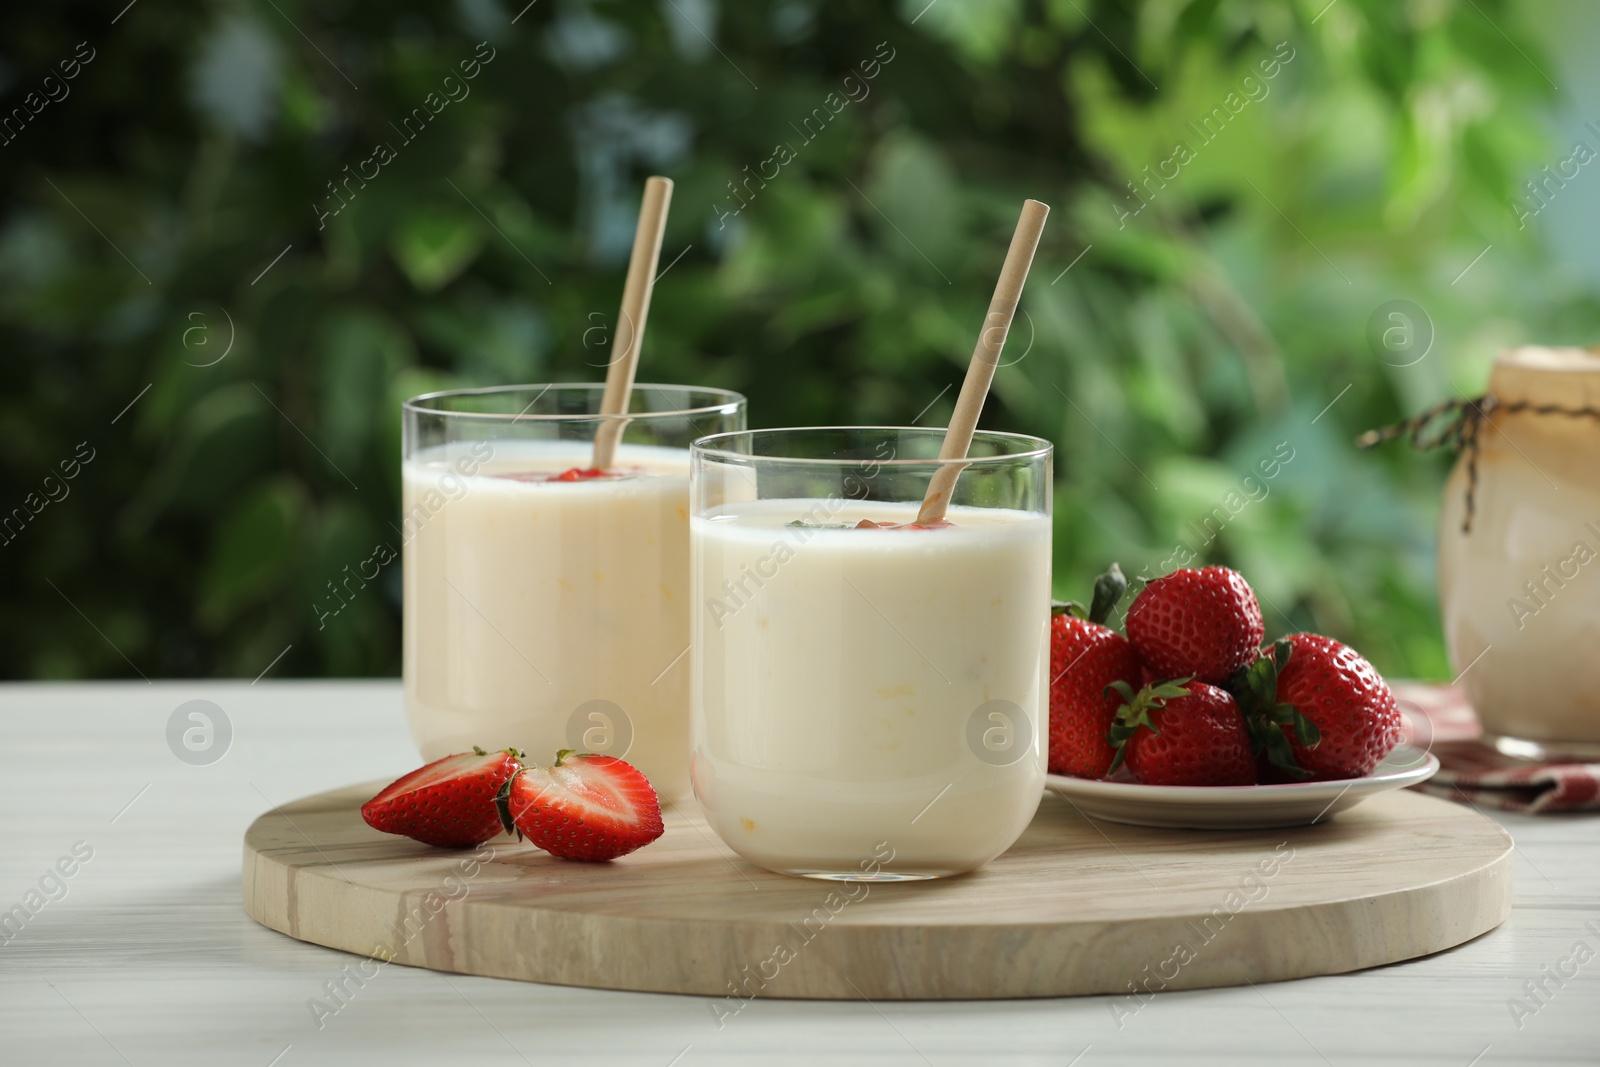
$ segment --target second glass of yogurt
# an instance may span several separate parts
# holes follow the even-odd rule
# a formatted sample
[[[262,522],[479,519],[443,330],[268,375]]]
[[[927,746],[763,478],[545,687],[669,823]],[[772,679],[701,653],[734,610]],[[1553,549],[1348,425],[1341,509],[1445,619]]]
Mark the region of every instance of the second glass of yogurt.
[[[403,665],[407,714],[413,737],[427,761],[472,748],[518,747],[542,765],[563,747],[625,758],[642,770],[665,800],[688,790],[689,444],[697,437],[744,427],[745,398],[726,390],[636,383],[614,464],[607,473],[590,470],[603,384],[551,384],[451,391],[414,397],[404,404],[401,525],[404,589]]]
[[[917,525],[918,506],[936,469],[943,429],[848,427],[746,431],[707,437],[692,446],[692,701],[694,790],[713,828],[732,849],[757,864],[780,873],[846,880],[923,880],[973,870],[1008,849],[1027,827],[1040,801],[1045,777],[1051,553],[1050,443],[1034,437],[978,431],[942,523]]]

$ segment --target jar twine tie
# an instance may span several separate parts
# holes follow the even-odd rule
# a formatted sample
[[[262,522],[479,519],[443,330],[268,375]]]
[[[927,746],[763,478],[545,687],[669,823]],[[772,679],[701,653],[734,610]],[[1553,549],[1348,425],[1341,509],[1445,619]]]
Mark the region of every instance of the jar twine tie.
[[[1517,414],[1524,413],[1542,416],[1600,419],[1600,407],[1573,408],[1522,401],[1505,403],[1488,393],[1472,398],[1453,398],[1402,421],[1363,433],[1355,441],[1357,447],[1364,450],[1398,439],[1406,439],[1416,450],[1429,450],[1443,446],[1466,457],[1467,481],[1462,533],[1470,533],[1475,510],[1475,499],[1478,480],[1479,436],[1482,425],[1491,413]]]

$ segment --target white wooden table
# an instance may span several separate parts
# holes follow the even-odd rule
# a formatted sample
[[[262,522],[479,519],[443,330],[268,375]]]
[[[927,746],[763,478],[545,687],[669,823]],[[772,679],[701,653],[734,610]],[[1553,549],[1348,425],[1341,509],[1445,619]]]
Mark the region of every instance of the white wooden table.
[[[1600,817],[1502,818],[1518,842],[1516,908],[1504,926],[1451,952],[1367,972],[1264,986],[1159,995],[1119,1027],[1109,999],[887,1004],[757,1001],[719,1027],[706,999],[543,986],[387,967],[360,986],[347,981],[344,1006],[319,1027],[309,1006],[358,959],[269,932],[246,919],[240,905],[240,840],[249,821],[274,804],[352,782],[398,774],[415,764],[396,682],[0,685],[0,912],[36,909],[17,930],[0,926],[0,1064],[163,1065],[446,1064],[851,1064],[1130,1064],[1168,1060],[1193,1064],[1600,1064]],[[186,764],[168,747],[168,721],[180,704],[199,698],[222,708],[233,728],[225,756],[207,765]],[[1537,1000],[1528,997],[1527,982],[1544,984]]]

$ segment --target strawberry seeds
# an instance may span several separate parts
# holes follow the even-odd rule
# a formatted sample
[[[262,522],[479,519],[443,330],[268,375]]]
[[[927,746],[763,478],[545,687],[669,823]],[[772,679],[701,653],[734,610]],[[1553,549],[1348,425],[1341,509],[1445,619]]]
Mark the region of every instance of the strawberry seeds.
[[[1097,583],[1092,609],[1066,604],[1052,616],[1048,769],[1054,773],[1101,779],[1123,767],[1143,784],[1220,786],[1349,779],[1368,775],[1401,739],[1401,719],[1392,692],[1372,665],[1349,647],[1321,635],[1295,633],[1263,650],[1264,623],[1257,598],[1241,574],[1224,567],[1181,569],[1147,584],[1130,605],[1125,618],[1126,638],[1106,623],[1128,584],[1115,564]]]

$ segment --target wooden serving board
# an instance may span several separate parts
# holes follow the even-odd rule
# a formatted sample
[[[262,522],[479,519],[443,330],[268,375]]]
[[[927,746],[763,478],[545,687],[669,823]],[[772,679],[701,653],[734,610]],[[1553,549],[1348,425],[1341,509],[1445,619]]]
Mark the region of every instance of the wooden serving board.
[[[710,832],[692,801],[669,806],[663,838],[631,856],[602,866],[562,861],[504,836],[473,852],[438,850],[369,829],[357,809],[383,782],[305,798],[258,818],[245,836],[243,877],[245,908],[257,922],[301,940],[414,966],[545,983],[714,996],[732,1013],[755,996],[839,999],[979,999],[1138,992],[1256,983],[1354,970],[1425,955],[1469,940],[1503,922],[1512,904],[1513,843],[1501,826],[1469,808],[1410,792],[1387,793],[1320,825],[1273,831],[1176,831],[1090,822],[1062,797],[1046,795],[1030,828],[1012,850],[972,875],[923,883],[832,883],[773,875],[738,858]]]

